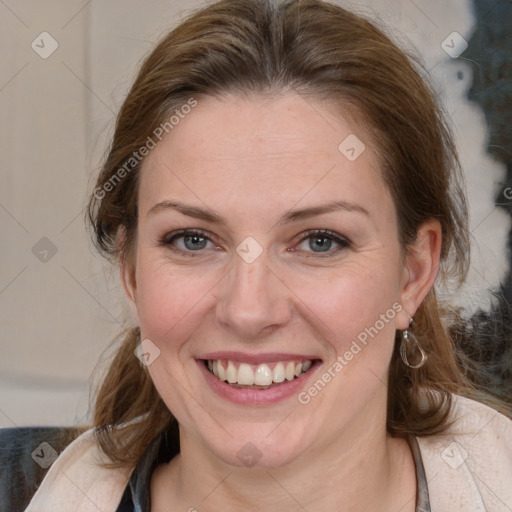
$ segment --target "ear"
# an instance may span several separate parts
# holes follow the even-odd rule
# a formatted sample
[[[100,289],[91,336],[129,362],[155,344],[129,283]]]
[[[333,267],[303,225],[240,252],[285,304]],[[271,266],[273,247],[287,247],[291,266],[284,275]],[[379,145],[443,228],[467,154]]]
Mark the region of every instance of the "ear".
[[[422,225],[418,231],[416,241],[407,248],[405,259],[404,275],[401,289],[400,302],[403,309],[397,316],[396,326],[400,330],[408,329],[411,320],[422,302],[432,287],[439,271],[442,236],[442,229],[438,220],[430,220]]]
[[[126,240],[126,228],[122,224],[118,229],[116,236],[116,243],[121,255],[118,261],[120,276],[123,288],[131,310],[133,318],[137,325],[140,325],[138,314],[136,299],[136,274],[134,266],[126,257],[122,248],[124,248]]]

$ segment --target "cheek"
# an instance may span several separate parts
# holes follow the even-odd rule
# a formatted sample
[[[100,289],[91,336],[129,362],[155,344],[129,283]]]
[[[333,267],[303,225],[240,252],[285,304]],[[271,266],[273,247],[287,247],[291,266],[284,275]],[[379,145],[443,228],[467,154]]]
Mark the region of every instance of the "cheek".
[[[399,303],[398,269],[394,270],[392,266],[385,268],[369,264],[348,266],[320,279],[308,275],[296,280],[289,286],[295,291],[298,298],[296,306],[300,313],[319,332],[329,345],[328,349],[334,357],[350,350],[356,339],[368,357],[372,353],[380,360],[388,356],[392,347],[395,333],[395,319]],[[365,349],[372,345],[371,352]]]
[[[305,272],[292,268],[281,267],[278,271],[284,287],[279,299],[291,302],[301,323],[305,321],[322,335],[332,353],[333,347],[338,355],[348,350],[352,341],[374,327],[382,314],[391,309],[398,297],[398,266],[382,264],[382,258],[362,257],[356,261],[347,262],[336,268],[311,269]],[[137,274],[137,308],[143,337],[150,339],[159,345],[160,349],[175,352],[196,332],[201,332],[201,325],[214,315],[218,292],[223,289],[222,273],[217,269],[194,269],[170,264],[148,251],[139,255]],[[388,321],[378,333],[390,337],[394,329],[394,321]],[[387,253],[386,263],[392,260]]]
[[[209,302],[209,292],[214,285],[215,279],[207,273],[191,272],[157,261],[151,261],[142,257],[139,261],[137,288],[137,307],[143,336],[162,342],[169,339],[186,339],[199,324],[200,319],[211,306]]]

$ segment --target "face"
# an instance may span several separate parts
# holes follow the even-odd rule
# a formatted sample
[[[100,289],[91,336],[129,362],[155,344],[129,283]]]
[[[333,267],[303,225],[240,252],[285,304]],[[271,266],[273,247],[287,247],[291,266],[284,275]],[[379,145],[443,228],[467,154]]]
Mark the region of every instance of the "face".
[[[161,397],[180,423],[181,439],[214,459],[240,466],[250,457],[261,466],[276,467],[330,447],[363,427],[385,432],[387,368],[392,354],[396,328],[405,329],[417,305],[408,293],[418,274],[405,257],[399,243],[395,207],[380,174],[378,154],[363,127],[320,101],[288,93],[272,100],[231,96],[204,99],[146,158],[140,179],[138,232],[135,269],[123,268],[123,283],[143,338],[161,351],[148,368]],[[362,146],[354,146],[354,135],[366,148],[357,156]],[[340,145],[349,135],[351,144]]]

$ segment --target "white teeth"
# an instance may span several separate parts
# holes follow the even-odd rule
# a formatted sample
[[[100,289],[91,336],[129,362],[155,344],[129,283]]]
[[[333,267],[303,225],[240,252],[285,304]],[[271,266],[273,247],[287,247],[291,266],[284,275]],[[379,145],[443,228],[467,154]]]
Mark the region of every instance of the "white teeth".
[[[272,372],[269,366],[265,364],[258,365],[258,367],[254,375],[254,384],[258,385],[267,386],[272,384]]]
[[[237,371],[235,366],[232,361],[228,361],[228,366],[226,372],[227,381],[231,384],[236,383],[237,381]]]
[[[284,381],[285,379],[285,371],[284,366],[282,362],[278,362],[280,363],[277,363],[273,370],[272,380],[276,383],[280,383]]]
[[[218,378],[222,381],[223,381],[227,380],[226,373],[226,371],[223,366],[221,362],[219,360],[217,367],[218,374]]]
[[[295,375],[295,366],[293,362],[289,362],[286,367],[285,374],[286,379],[289,381],[293,380],[293,379]]]
[[[238,374],[238,384],[245,385],[254,385],[254,373],[252,369],[248,364],[243,363],[239,365]]]
[[[286,380],[291,381],[310,369],[312,365],[312,360],[307,360],[299,363],[292,361],[275,363],[274,368],[271,370],[271,364],[264,363],[259,365],[253,370],[255,366],[245,363],[239,363],[238,370],[234,361],[228,360],[207,360],[207,367],[219,380],[226,381],[230,384],[236,384],[248,386],[269,386],[273,383],[282,383]]]

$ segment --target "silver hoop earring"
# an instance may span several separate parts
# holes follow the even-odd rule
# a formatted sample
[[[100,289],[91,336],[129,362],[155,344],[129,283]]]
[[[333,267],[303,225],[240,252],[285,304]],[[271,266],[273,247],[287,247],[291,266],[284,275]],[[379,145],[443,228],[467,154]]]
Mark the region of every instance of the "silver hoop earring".
[[[400,346],[400,355],[404,364],[411,368],[415,369],[420,367],[424,365],[427,359],[427,355],[420,345],[418,341],[416,336],[410,331],[412,324],[412,318],[408,329],[402,332],[402,340]],[[416,364],[411,364],[407,358],[407,354],[408,350],[411,351],[412,346],[414,346],[414,350],[420,353],[421,357],[420,361]]]

